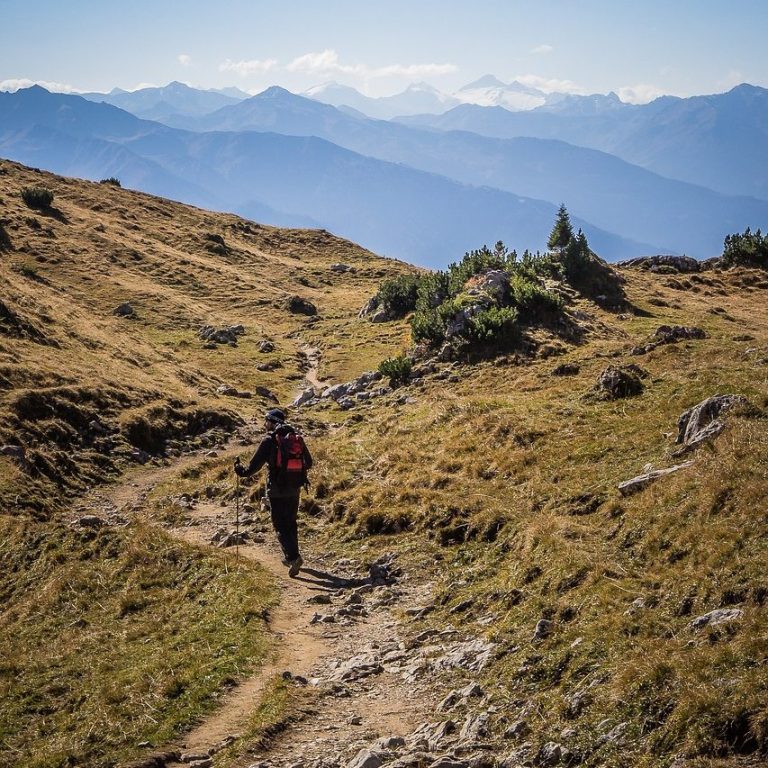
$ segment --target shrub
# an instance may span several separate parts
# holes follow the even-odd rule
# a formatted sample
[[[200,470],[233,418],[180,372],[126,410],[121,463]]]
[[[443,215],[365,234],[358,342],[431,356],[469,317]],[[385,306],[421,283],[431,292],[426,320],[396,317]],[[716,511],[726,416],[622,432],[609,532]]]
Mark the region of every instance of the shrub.
[[[438,346],[445,339],[445,324],[439,313],[437,308],[425,307],[416,310],[411,320],[411,328],[412,336],[415,342],[419,342],[424,341],[433,346]]]
[[[378,369],[382,375],[389,378],[391,384],[395,386],[408,380],[410,374],[412,369],[412,360],[404,355],[385,359],[379,364]]]
[[[501,307],[492,306],[469,319],[468,332],[470,339],[488,347],[508,348],[514,345],[519,338],[518,313],[514,307]]]
[[[26,187],[21,190],[21,195],[23,200],[28,207],[36,209],[46,209],[50,207],[54,198],[54,193],[49,189],[42,187]]]
[[[108,177],[100,180],[99,184],[105,184],[120,187],[122,186],[120,180],[115,177]]]
[[[403,317],[416,308],[420,280],[420,276],[413,274],[402,275],[384,282],[377,293],[377,297],[386,312],[392,317]]]
[[[737,265],[758,267],[768,269],[768,235],[763,236],[760,229],[753,233],[748,226],[743,234],[734,234],[726,237],[724,243],[724,249],[721,262],[724,267],[732,267]]]
[[[516,307],[525,319],[529,317],[538,319],[543,316],[555,314],[562,310],[564,302],[560,296],[549,291],[542,285],[520,274],[514,274],[510,281],[510,300],[512,305]]]

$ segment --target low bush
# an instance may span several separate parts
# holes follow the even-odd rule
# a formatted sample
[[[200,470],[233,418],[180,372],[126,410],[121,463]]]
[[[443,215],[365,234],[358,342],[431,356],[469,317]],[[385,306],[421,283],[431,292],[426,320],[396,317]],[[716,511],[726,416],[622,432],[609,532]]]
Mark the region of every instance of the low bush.
[[[412,369],[412,359],[402,355],[397,357],[388,358],[384,360],[379,364],[378,369],[381,374],[389,379],[392,386],[396,386],[407,381]]]
[[[99,184],[105,184],[118,187],[122,187],[120,180],[115,177],[108,177],[100,180]]]
[[[381,286],[377,294],[380,303],[388,314],[394,318],[401,318],[416,308],[421,277],[415,274],[407,274],[385,281]]]
[[[26,205],[31,208],[43,210],[50,208],[54,198],[54,193],[49,189],[42,187],[26,187],[21,190],[21,196]]]

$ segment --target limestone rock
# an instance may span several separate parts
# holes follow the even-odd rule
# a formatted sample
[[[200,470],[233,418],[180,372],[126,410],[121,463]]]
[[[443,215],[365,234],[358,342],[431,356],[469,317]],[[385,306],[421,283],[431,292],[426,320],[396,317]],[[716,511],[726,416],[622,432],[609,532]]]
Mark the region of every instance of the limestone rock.
[[[714,626],[739,620],[743,617],[744,610],[735,608],[717,609],[694,619],[688,626],[695,631],[706,626]]]
[[[717,435],[723,430],[725,425],[719,418],[723,412],[735,406],[744,405],[748,403],[747,399],[740,395],[714,395],[682,413],[678,420],[678,434],[676,442],[683,445],[684,449],[690,449]]]
[[[693,462],[689,461],[668,468],[648,471],[640,475],[623,482],[618,485],[618,489],[623,496],[628,496],[640,491],[656,480],[660,478],[691,466]]]
[[[636,365],[616,366],[611,365],[600,374],[595,389],[598,397],[613,400],[642,394],[643,388],[642,379],[648,375]]]
[[[377,754],[367,749],[362,749],[352,760],[347,763],[347,768],[380,768],[383,764],[382,758]]]

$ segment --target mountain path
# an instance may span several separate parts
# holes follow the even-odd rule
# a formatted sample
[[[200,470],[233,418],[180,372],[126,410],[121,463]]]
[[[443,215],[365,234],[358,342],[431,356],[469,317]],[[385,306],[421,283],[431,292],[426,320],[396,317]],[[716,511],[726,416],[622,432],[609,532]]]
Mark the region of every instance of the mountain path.
[[[427,605],[431,599],[431,584],[405,574],[387,577],[389,565],[382,566],[383,581],[373,582],[356,560],[331,560],[315,550],[304,519],[299,522],[305,564],[297,579],[288,578],[266,511],[253,516],[241,515],[239,529],[249,540],[237,546],[237,555],[257,563],[269,572],[280,590],[280,602],[268,618],[269,630],[277,639],[275,654],[250,677],[222,695],[218,710],[190,730],[178,743],[162,747],[187,757],[213,755],[244,732],[250,715],[259,706],[264,688],[280,674],[314,693],[301,718],[261,748],[244,744],[245,754],[228,764],[237,768],[307,766],[345,766],[362,747],[381,737],[405,735],[430,717],[443,686],[428,677],[417,682],[403,670],[406,632],[397,613],[404,608]],[[91,491],[75,509],[75,515],[96,514],[112,522],[125,523],[134,515],[145,513],[145,499],[158,483],[205,459],[203,455],[183,457],[169,466],[137,470],[115,486]],[[166,529],[177,538],[196,545],[210,546],[216,532],[235,530],[236,505],[200,501],[187,510],[184,523]],[[241,453],[242,447],[219,450],[219,456]],[[179,763],[164,762],[168,768]]]

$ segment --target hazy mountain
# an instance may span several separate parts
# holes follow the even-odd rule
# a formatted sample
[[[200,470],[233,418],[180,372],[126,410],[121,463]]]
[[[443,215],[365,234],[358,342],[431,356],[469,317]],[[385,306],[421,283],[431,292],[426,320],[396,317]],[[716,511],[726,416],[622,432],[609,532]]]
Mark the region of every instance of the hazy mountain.
[[[486,106],[498,106],[513,111],[533,109],[546,103],[546,95],[537,89],[525,85],[517,81],[507,84],[492,75],[485,75],[477,80],[460,88],[455,94],[458,100],[465,103],[471,103]]]
[[[708,187],[727,194],[743,194],[768,199],[768,90],[743,83],[725,94],[681,98],[665,96],[645,105],[629,105],[592,114],[564,112],[545,107],[526,112],[513,112],[497,107],[485,107],[469,104],[460,105],[440,116],[429,115],[401,118],[404,124],[443,130],[464,130],[498,138],[529,137],[560,139],[571,143],[604,151],[663,175]]]
[[[386,97],[367,97],[353,88],[331,82],[308,89],[303,95],[314,100],[337,107],[350,107],[366,116],[381,119],[390,119],[396,116],[425,113],[440,114],[461,103],[459,99],[452,97],[425,83],[412,84],[401,93]]]
[[[51,129],[44,141],[51,163],[59,151],[69,164],[69,173],[78,174],[77,157],[72,157],[72,145],[98,139],[120,146],[169,172],[167,178],[179,177],[184,183],[162,194],[184,199],[190,187],[201,188],[224,209],[262,216],[265,206],[288,216],[303,217],[386,255],[397,256],[423,265],[444,266],[467,250],[501,239],[518,248],[542,248],[552,224],[556,206],[494,189],[472,187],[432,174],[363,156],[320,139],[249,132],[192,133],[144,121],[110,106],[91,103],[79,97],[48,93],[42,89],[30,89],[13,94],[0,94],[0,153],[14,160],[19,143],[27,141],[26,132],[37,125]],[[575,217],[575,226],[583,226],[596,250],[615,259],[654,251],[658,248],[618,237]],[[323,107],[348,120],[339,110],[302,99],[314,108]],[[93,161],[82,164],[93,175]]]
[[[97,93],[86,93],[81,96],[92,101],[103,102],[116,106],[142,118],[162,121],[176,114],[185,115],[203,115],[227,105],[236,103],[249,95],[235,88],[227,89],[227,93],[217,90],[204,90],[196,89],[179,82],[172,82],[163,87],[151,87],[129,92],[116,89],[107,94]]]
[[[610,155],[558,141],[523,138],[500,140],[465,132],[440,132],[412,129],[396,123],[360,119],[278,88],[272,88],[259,95],[201,119],[206,128],[218,130],[270,130],[285,134],[319,136],[358,153],[404,164],[475,185],[485,185],[554,203],[566,202],[571,212],[605,229],[642,242],[653,242],[675,252],[684,252],[702,258],[720,253],[725,235],[768,219],[768,204],[754,199],[729,197],[701,187],[666,178]]]

